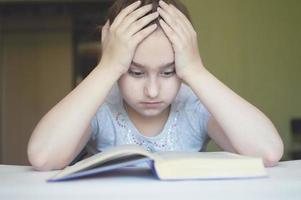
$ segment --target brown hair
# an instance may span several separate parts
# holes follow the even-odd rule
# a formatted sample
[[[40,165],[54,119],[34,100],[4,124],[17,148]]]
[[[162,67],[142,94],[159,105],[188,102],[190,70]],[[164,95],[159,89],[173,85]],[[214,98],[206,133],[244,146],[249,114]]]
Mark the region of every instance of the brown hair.
[[[108,16],[107,19],[109,19],[110,23],[112,23],[121,10],[125,8],[131,4],[137,1],[138,0],[116,0],[114,4],[111,7],[108,12]],[[178,0],[162,0],[165,2],[173,5],[183,13],[188,19],[191,23],[192,23],[190,15],[188,10],[185,5]],[[141,7],[148,4],[152,4],[153,6],[152,11],[148,12],[156,12],[158,7],[159,7],[159,0],[140,0],[141,2],[140,7]],[[157,19],[149,24],[150,25],[154,23],[156,23],[160,28],[159,20],[160,18]]]

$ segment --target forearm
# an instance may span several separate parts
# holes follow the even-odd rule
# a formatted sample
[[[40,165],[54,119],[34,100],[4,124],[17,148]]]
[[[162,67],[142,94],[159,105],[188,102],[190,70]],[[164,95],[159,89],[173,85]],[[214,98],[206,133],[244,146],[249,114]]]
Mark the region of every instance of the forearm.
[[[60,166],[68,163],[75,157],[74,153],[79,150],[77,149],[83,138],[88,138],[89,136],[83,134],[90,134],[89,131],[86,131],[89,127],[90,122],[99,107],[103,103],[105,98],[113,85],[118,80],[118,75],[112,73],[108,67],[104,67],[100,65],[93,70],[86,79],[85,79],[72,91],[48,112],[39,122],[33,132],[28,145],[28,155],[31,162],[39,161],[39,165],[44,162],[49,162],[47,164]]]
[[[187,82],[213,116],[222,128],[229,139],[231,143],[238,153],[249,155],[264,156],[268,157],[271,155],[282,155],[283,145],[278,133],[271,121],[259,110],[235,93],[215,77],[207,70],[204,68],[199,68],[200,70],[190,74]],[[275,153],[276,150],[279,154]]]

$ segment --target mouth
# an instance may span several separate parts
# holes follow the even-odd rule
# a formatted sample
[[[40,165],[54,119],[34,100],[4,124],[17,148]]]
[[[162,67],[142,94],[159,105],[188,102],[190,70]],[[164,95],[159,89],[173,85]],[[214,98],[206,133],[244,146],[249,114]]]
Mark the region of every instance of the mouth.
[[[141,102],[142,105],[149,108],[155,108],[159,107],[164,103],[161,101],[158,101],[154,102]]]

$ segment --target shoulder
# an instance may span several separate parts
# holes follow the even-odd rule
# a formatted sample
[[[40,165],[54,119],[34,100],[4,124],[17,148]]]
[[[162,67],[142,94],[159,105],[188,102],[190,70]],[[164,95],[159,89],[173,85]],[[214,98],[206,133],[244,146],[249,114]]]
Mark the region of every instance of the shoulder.
[[[115,84],[110,91],[107,96],[104,102],[97,110],[91,121],[92,130],[95,132],[100,132],[105,129],[110,127],[113,123],[109,123],[113,121],[113,120],[121,110],[122,106],[121,102],[122,102],[117,85],[118,84]]]
[[[198,97],[189,86],[183,83],[182,84],[176,97],[174,103],[176,106],[174,107],[178,107],[181,110],[185,110],[190,111],[188,110],[196,111],[196,109],[197,109],[203,112],[207,112],[207,110]]]
[[[204,131],[207,131],[207,124],[210,117],[210,114],[206,108],[198,97],[188,85],[184,84],[183,83],[176,98],[174,103],[174,107],[181,113],[182,121],[184,123],[188,124],[196,130],[199,130],[199,128],[204,129]]]
[[[95,116],[98,117],[109,117],[111,113],[112,114],[121,110],[122,108],[122,98],[120,94],[119,89],[117,84],[114,84],[114,85],[111,89],[106,97],[104,102],[98,109]]]

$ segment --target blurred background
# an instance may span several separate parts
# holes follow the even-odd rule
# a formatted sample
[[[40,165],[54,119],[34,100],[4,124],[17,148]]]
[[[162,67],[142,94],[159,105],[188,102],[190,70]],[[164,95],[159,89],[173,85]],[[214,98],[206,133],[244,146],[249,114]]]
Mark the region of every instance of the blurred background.
[[[77,85],[93,68],[98,60],[101,33],[96,27],[104,24],[107,11],[113,1],[109,0],[0,0],[0,164],[28,165],[26,150],[28,140],[35,126],[44,114]],[[281,135],[285,145],[285,154],[282,160],[301,159],[301,11],[301,1],[297,0],[181,0],[190,11],[198,36],[200,52],[205,66],[219,79],[241,96],[263,111],[273,122]],[[209,143],[208,151],[214,151],[219,150],[215,143]]]

